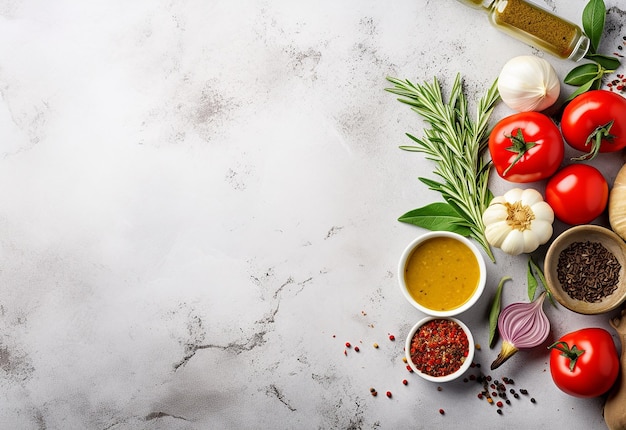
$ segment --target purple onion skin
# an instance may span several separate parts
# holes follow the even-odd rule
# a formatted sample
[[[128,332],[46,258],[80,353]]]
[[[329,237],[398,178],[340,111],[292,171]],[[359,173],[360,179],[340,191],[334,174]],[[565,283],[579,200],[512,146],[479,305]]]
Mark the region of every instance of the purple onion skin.
[[[547,294],[544,291],[535,301],[528,303],[519,302],[510,304],[501,311],[498,320],[498,330],[503,340],[501,352],[491,366],[492,370],[500,366],[520,349],[526,349],[535,347],[540,345],[548,338],[550,331],[550,322],[543,309],[543,303]]]

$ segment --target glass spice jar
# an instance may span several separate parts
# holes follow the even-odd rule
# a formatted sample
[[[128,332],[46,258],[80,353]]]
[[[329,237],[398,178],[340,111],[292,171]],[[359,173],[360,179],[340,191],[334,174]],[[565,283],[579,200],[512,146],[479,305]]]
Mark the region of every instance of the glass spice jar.
[[[542,7],[525,0],[457,0],[467,5],[477,8],[483,8],[488,12],[490,22],[498,29],[536,48],[550,53],[560,58],[578,61],[584,57],[589,49],[590,41],[579,26],[559,17]]]

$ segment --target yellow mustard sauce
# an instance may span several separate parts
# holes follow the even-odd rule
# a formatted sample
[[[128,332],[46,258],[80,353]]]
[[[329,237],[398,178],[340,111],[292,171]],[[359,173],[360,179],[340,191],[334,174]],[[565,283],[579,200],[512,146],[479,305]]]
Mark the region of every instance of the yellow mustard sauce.
[[[439,237],[427,240],[416,248],[409,257],[405,269],[405,281],[410,294],[416,301],[426,308],[439,311],[445,311],[455,309],[463,305],[471,296],[478,286],[480,274],[477,258],[471,250],[464,244],[452,238]]]

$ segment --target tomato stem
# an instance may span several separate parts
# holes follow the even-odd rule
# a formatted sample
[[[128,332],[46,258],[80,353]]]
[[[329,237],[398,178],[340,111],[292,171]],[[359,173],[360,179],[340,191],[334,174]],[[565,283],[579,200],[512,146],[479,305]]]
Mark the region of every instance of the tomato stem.
[[[536,142],[526,142],[523,135],[521,128],[518,128],[516,135],[504,135],[511,140],[512,145],[506,148],[506,150],[517,154],[515,158],[511,164],[506,168],[502,175],[504,177],[508,172],[524,155],[527,151],[536,145]]]
[[[609,134],[614,122],[613,119],[606,124],[598,126],[586,139],[585,146],[591,145],[591,148],[589,152],[579,157],[572,158],[572,160],[577,161],[592,160],[599,153],[603,139],[608,143],[611,144],[616,135]]]
[[[561,355],[569,359],[570,360],[569,365],[570,372],[573,372],[575,368],[578,358],[586,351],[578,348],[575,344],[570,348],[566,342],[562,341],[558,341],[548,347],[548,349],[555,349],[561,351]]]

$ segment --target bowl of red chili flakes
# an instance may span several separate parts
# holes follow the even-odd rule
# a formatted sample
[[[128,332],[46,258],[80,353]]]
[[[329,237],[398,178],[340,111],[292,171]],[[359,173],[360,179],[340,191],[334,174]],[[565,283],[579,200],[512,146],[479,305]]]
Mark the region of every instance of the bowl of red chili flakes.
[[[472,334],[467,326],[458,319],[451,317],[426,317],[413,326],[407,337],[405,348],[408,363],[412,370],[425,380],[438,383],[452,381],[464,374],[470,368],[475,352],[475,347]]]

